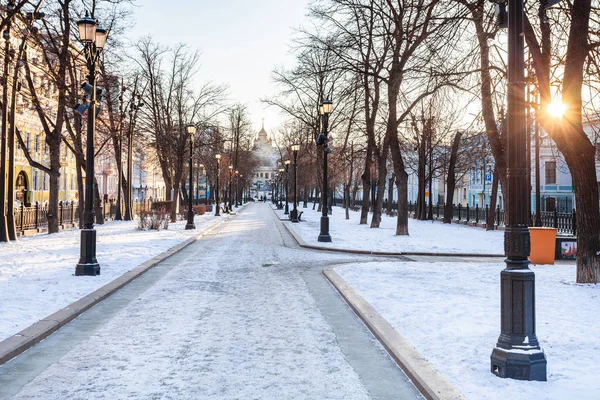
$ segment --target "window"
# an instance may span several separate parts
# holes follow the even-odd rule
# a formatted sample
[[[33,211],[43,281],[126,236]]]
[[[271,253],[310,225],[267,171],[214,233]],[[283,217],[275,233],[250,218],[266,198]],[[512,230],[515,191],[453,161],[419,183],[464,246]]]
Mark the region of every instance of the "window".
[[[545,162],[545,183],[546,185],[551,184],[556,184],[556,162],[552,161],[550,162]]]
[[[39,152],[40,150],[40,135],[36,135],[35,138],[35,152]]]
[[[31,135],[28,131],[26,134],[26,145],[27,149],[30,149],[31,145],[30,147],[31,141]]]
[[[556,209],[556,198],[552,197],[549,197],[545,199],[546,211],[549,212],[554,212]]]
[[[260,177],[262,178],[263,177],[263,173],[260,173]]]
[[[465,188],[463,188],[463,200],[466,200],[467,198],[467,189]]]
[[[38,170],[35,170],[34,168],[33,174],[34,172],[33,181],[33,190],[38,190]]]

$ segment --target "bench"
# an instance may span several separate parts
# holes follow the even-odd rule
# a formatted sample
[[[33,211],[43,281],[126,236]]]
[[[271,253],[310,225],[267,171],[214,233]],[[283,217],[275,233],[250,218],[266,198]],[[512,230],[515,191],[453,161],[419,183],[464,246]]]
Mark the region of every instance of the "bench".
[[[301,221],[301,217],[303,213],[303,211],[298,211],[298,218],[297,216],[298,221]],[[293,220],[292,213],[293,215],[292,211],[289,215],[289,219],[292,220]]]

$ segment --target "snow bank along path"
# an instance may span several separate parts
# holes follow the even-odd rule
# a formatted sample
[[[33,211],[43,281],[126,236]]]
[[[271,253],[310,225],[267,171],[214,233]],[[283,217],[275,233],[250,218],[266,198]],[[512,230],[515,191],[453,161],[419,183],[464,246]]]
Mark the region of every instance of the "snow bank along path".
[[[529,382],[498,378],[490,373],[490,355],[500,332],[500,273],[505,264],[464,263],[385,262],[336,267],[336,271],[430,362],[470,399],[600,399],[600,381],[597,367],[600,363],[600,285],[580,285],[575,283],[575,266],[546,266],[532,267],[536,275],[537,336],[548,360],[548,382]]]
[[[117,278],[135,267],[221,221],[221,218],[206,214],[195,218],[196,230],[185,230],[185,220],[170,224],[168,230],[154,231],[136,231],[138,221],[115,221],[95,226],[97,233],[97,258],[101,267],[101,275],[93,277],[81,276],[74,276],[75,267],[79,259],[80,247],[80,231],[76,229],[62,231],[52,235],[42,235],[20,238],[18,242],[0,243],[0,341],[19,332],[23,329],[59,310]]]
[[[504,238],[504,231],[487,231],[483,229],[454,224],[442,224],[437,222],[409,219],[409,236],[395,236],[396,222],[396,217],[383,216],[380,228],[370,229],[370,221],[372,214],[369,215],[369,225],[359,225],[360,217],[360,212],[350,211],[350,220],[345,220],[345,210],[340,207],[334,207],[333,214],[329,216],[330,220],[330,233],[332,237],[332,243],[322,243],[317,240],[320,229],[320,213],[311,208],[299,208],[303,213],[302,218],[303,222],[290,225],[308,245],[334,248],[386,252],[401,252],[452,253],[457,254],[464,253],[485,255],[490,254],[504,254],[503,242]],[[281,218],[285,218],[282,210],[275,210]]]

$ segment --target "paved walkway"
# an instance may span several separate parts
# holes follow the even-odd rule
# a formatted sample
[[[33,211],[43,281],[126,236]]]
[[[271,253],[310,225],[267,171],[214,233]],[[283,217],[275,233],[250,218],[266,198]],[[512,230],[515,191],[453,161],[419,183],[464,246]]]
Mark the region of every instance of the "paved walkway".
[[[213,234],[191,245],[77,319],[43,342],[0,368],[0,399],[33,399],[413,399],[421,397],[410,382],[321,274],[323,267],[342,263],[375,260],[371,257],[316,252],[299,248],[267,204],[252,204]]]

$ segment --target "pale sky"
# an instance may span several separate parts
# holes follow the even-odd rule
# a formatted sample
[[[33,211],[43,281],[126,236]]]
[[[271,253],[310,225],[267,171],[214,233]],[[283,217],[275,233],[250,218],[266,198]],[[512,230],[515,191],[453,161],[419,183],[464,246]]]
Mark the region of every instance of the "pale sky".
[[[294,65],[294,55],[289,52],[293,29],[306,24],[306,7],[309,0],[216,0],[212,1],[200,0],[138,0],[137,4],[142,7],[135,8],[136,25],[131,32],[132,39],[151,33],[160,44],[171,45],[182,42],[202,51],[201,67],[197,76],[198,82],[211,81],[229,85],[230,100],[248,103],[251,119],[256,130],[260,130],[262,118],[265,118],[265,127],[270,135],[284,120],[275,108],[264,109],[259,99],[275,93],[276,89],[271,79],[271,71],[277,67],[282,66],[289,68]]]

